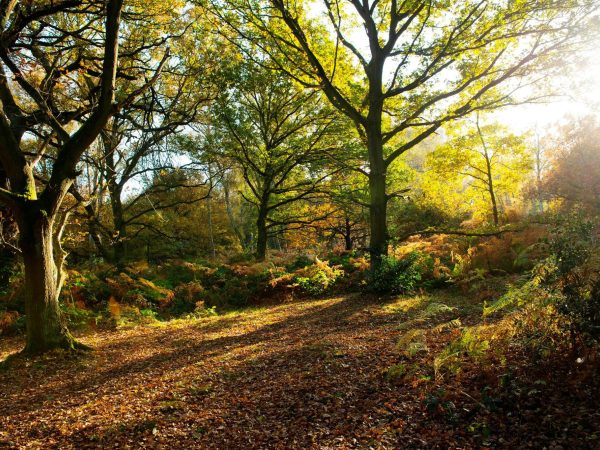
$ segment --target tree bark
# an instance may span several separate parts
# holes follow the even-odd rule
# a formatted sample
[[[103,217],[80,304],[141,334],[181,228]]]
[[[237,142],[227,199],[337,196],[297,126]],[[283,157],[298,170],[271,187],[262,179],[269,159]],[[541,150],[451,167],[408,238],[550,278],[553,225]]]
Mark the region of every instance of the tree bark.
[[[81,347],[69,333],[60,311],[59,302],[59,274],[54,260],[53,237],[53,218],[47,216],[44,210],[37,210],[33,212],[29,211],[18,220],[20,235],[20,242],[25,270],[26,299],[25,303],[27,336],[25,352],[32,354],[41,353],[54,348],[76,348]]]
[[[486,163],[487,185],[488,191],[490,196],[490,200],[492,208],[492,214],[495,227],[499,225],[499,216],[496,197],[494,187],[492,169],[491,163],[491,159],[486,142],[483,135],[479,122],[479,115],[477,115],[476,123],[477,129],[482,145],[484,151],[484,155]]]
[[[116,183],[110,183],[113,185],[109,185],[109,191],[113,220],[113,224],[116,237],[113,247],[112,261],[120,271],[124,268],[124,264],[127,258],[127,228],[124,216],[124,212],[121,197],[121,187]]]
[[[257,236],[256,259],[259,261],[264,261],[266,257],[267,243],[268,238],[267,227],[266,218],[267,220],[267,212],[266,207],[262,206],[259,209],[257,221],[256,223],[257,227]]]
[[[210,194],[207,198],[207,215],[208,225],[209,239],[211,260],[216,260],[216,250],[215,246],[214,235],[212,215],[212,209],[211,198]]]
[[[233,214],[232,208],[229,188],[228,183],[223,183],[223,187],[226,209],[227,214],[230,226],[238,240],[243,249],[246,247],[246,242],[240,231]]]
[[[345,245],[345,249],[346,251],[350,251],[353,249],[352,230],[350,219],[346,217],[345,220],[344,235]]]
[[[368,147],[370,163],[369,183],[370,203],[370,242],[369,249],[371,260],[371,269],[375,270],[380,266],[382,257],[387,255],[388,245],[387,214],[386,175],[386,168],[383,153],[383,147],[381,131],[381,121],[375,121],[367,131]]]
[[[382,90],[383,86],[383,73],[384,59],[378,43],[371,37],[370,42],[371,46],[372,58],[367,69],[367,73],[369,81],[369,111],[366,122],[365,130],[369,160],[370,226],[370,243],[369,248],[371,260],[371,270],[375,272],[380,266],[382,257],[388,253],[387,205],[386,182],[387,167],[384,155],[382,125],[384,99]]]

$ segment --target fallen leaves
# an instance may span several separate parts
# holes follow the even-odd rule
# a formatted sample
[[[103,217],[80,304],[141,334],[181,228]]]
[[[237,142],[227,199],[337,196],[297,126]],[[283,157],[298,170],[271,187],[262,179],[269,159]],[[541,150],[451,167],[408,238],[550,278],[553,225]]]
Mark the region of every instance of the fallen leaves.
[[[385,370],[402,362],[396,344],[405,331],[398,330],[399,317],[395,311],[369,299],[351,297],[306,301],[189,322],[175,322],[160,328],[146,327],[85,335],[81,339],[97,349],[91,354],[74,357],[59,352],[33,360],[15,360],[9,369],[0,371],[0,448],[333,448],[470,448],[484,446],[488,426],[496,447],[514,447],[525,431],[532,433],[531,423],[541,423],[544,410],[537,400],[538,393],[527,398],[535,406],[528,417],[526,404],[513,420],[478,408],[469,397],[452,394],[460,389],[450,387],[439,401],[439,416],[429,414],[423,400],[438,388],[434,383],[411,372],[391,381]],[[444,402],[452,402],[457,411],[457,423],[444,417]],[[579,413],[592,425],[600,420],[586,408]],[[538,383],[533,388],[547,392],[553,387]],[[502,425],[502,419],[513,425],[512,429]],[[444,337],[438,332],[431,336]]]

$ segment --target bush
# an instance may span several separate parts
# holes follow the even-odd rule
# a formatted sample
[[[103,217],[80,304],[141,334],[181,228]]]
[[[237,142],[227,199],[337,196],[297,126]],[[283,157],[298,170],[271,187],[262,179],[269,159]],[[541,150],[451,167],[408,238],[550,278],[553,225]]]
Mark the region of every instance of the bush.
[[[91,324],[95,324],[100,316],[100,315],[89,310],[79,307],[75,305],[61,305],[61,310],[67,322],[70,329],[78,329],[83,328]]]
[[[575,211],[561,218],[553,231],[550,241],[550,250],[556,257],[560,273],[564,275],[586,262],[590,257],[595,239],[594,232],[596,220],[584,216],[580,211]]]
[[[0,336],[15,334],[19,332],[24,331],[24,316],[22,316],[16,311],[0,311]]]
[[[296,283],[304,293],[315,296],[324,294],[326,292],[335,284],[338,279],[344,275],[344,271],[336,266],[331,267],[326,261],[321,261],[317,259],[314,264],[298,271],[296,273],[294,280]]]
[[[394,294],[413,292],[423,277],[424,268],[420,262],[422,255],[418,252],[412,252],[401,259],[397,259],[393,257],[387,256],[382,257],[381,264],[379,268],[371,275],[369,286],[369,290],[379,294],[389,293]]]
[[[218,314],[215,306],[210,307],[206,308],[204,302],[198,302],[194,311],[186,315],[186,319],[199,319],[208,317],[217,316]]]
[[[550,247],[555,256],[557,271],[553,284],[549,286],[560,290],[561,295],[556,303],[557,310],[566,320],[573,339],[578,335],[585,341],[591,342],[600,340],[600,269],[592,257],[597,251],[595,244],[596,238],[595,231],[597,220],[586,216],[579,210],[575,210],[559,221],[558,225],[552,234],[550,242]]]
[[[198,282],[192,281],[175,287],[173,300],[170,305],[169,310],[172,314],[177,315],[189,313],[193,312],[196,308],[197,303],[203,299],[204,293],[205,291],[202,285]]]
[[[157,285],[151,281],[141,277],[134,278],[124,273],[120,273],[117,277],[111,278],[107,278],[106,281],[110,289],[111,295],[123,302],[141,308],[166,307],[172,300],[175,294],[170,290]]]
[[[248,305],[254,294],[254,290],[249,287],[248,279],[230,276],[224,276],[222,271],[214,285],[206,291],[206,301],[208,305],[221,307],[222,306],[244,307]]]
[[[286,266],[286,270],[289,272],[293,272],[299,269],[302,269],[313,264],[313,261],[308,257],[304,255],[299,255],[292,263]]]
[[[569,277],[570,281],[563,286],[562,291],[563,296],[557,303],[558,312],[568,319],[570,330],[575,338],[577,334],[587,343],[600,341],[600,273],[586,277],[573,274]]]
[[[147,308],[141,309],[133,306],[121,305],[112,298],[108,305],[109,323],[116,328],[132,327],[143,324],[151,324],[156,322],[158,314],[156,311]]]

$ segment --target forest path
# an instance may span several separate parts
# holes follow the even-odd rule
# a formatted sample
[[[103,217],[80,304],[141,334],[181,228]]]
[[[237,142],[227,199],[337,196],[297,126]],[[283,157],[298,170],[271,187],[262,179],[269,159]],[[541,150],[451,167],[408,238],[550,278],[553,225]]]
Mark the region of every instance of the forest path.
[[[83,336],[82,340],[96,349],[90,355],[75,357],[53,355],[0,372],[0,442],[20,446],[73,448],[119,446],[181,448],[201,447],[230,448],[270,447],[291,448],[354,446],[379,437],[393,420],[410,421],[416,399],[388,398],[391,388],[382,375],[382,370],[395,363],[398,357],[394,344],[398,336],[399,315],[357,295],[343,297],[303,301],[189,322],[171,322],[159,327],[145,327]]]
[[[432,359],[459,331],[450,327],[435,327],[459,316],[463,325],[481,318],[481,303],[458,295],[434,293],[412,297],[398,297],[385,302],[358,294],[317,300],[305,300],[191,321],[173,321],[150,326],[86,334],[80,338],[96,350],[82,356],[57,353],[29,360],[18,358],[0,370],[0,448],[144,448],[187,449],[200,448],[231,449],[268,448],[294,449],[319,448],[485,448],[491,431],[494,448],[523,448],[524,439],[536,448],[557,442],[578,444],[555,448],[593,448],[594,441],[587,440],[600,414],[594,406],[593,384],[572,377],[575,384],[588,387],[584,390],[563,389],[566,371],[558,372],[553,380],[522,389],[522,401],[499,393],[494,408],[482,404],[487,387],[497,385],[498,373],[491,369],[487,375],[475,366],[465,368],[460,380],[434,380]],[[427,346],[409,359],[397,341],[413,331],[427,334]],[[388,377],[385,370],[404,362],[411,372],[405,377]],[[4,341],[0,359],[18,348],[18,341]],[[542,417],[547,428],[543,434],[538,426]]]

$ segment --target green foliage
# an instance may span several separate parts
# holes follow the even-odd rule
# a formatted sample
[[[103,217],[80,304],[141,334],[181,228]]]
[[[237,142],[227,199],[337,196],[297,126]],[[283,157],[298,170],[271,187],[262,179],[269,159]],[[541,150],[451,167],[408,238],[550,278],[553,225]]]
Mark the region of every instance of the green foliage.
[[[158,313],[151,309],[143,308],[145,309],[140,309],[134,306],[123,306],[119,308],[118,314],[112,316],[110,320],[115,328],[125,328],[134,327],[138,325],[147,325],[156,323],[158,319]]]
[[[530,170],[533,162],[524,136],[517,136],[499,124],[479,125],[479,120],[476,127],[464,122],[464,127],[456,126],[449,130],[449,139],[427,156],[426,164],[431,173],[426,173],[422,181],[428,195],[436,191],[437,197],[443,197],[432,201],[445,203],[446,211],[460,210],[467,203],[471,214],[476,221],[488,221],[497,224],[498,214],[502,212],[499,200],[503,195],[515,194]],[[455,205],[447,204],[449,198]],[[441,195],[444,191],[449,195]]]
[[[549,289],[549,282],[555,278],[558,269],[555,257],[551,257],[535,265],[528,279],[520,285],[513,285],[497,300],[489,304],[484,303],[483,314],[485,317],[505,309],[512,310],[533,304],[533,305],[544,306],[556,302],[558,294],[555,289]]]
[[[63,315],[67,322],[70,329],[80,329],[93,324],[97,324],[101,317],[99,313],[88,309],[80,308],[75,305],[69,305],[61,304],[61,310]]]
[[[369,290],[379,294],[389,293],[394,294],[413,292],[423,277],[423,267],[421,257],[422,255],[418,252],[412,252],[403,258],[399,259],[389,256],[382,257],[380,266],[372,273],[368,286]]]
[[[218,316],[218,312],[217,311],[216,306],[208,307],[204,307],[204,305],[198,305],[194,311],[186,316],[186,318],[191,319],[198,319],[202,318]]]
[[[398,341],[396,346],[399,350],[403,352],[406,357],[411,358],[419,353],[428,351],[427,343],[425,334],[423,330],[419,329],[413,329],[406,332]]]
[[[434,359],[433,367],[436,378],[441,376],[444,370],[448,370],[452,373],[459,373],[462,359],[466,357],[471,359],[480,361],[484,359],[490,346],[490,342],[481,335],[476,328],[471,328],[467,327],[463,329],[459,338],[454,340],[439,353]]]
[[[359,255],[356,251],[349,251],[339,254],[333,254],[328,257],[328,261],[329,265],[334,266],[339,266],[346,272],[352,272],[358,269],[357,268],[353,260]]]
[[[553,232],[550,241],[550,248],[552,252],[556,257],[559,272],[564,275],[585,262],[590,256],[595,238],[594,233],[596,222],[594,218],[587,217],[580,210],[575,210],[564,216],[560,217],[558,223]]]
[[[399,363],[392,366],[386,369],[383,374],[388,381],[392,381],[403,378],[407,374],[408,370],[406,364]]]
[[[563,296],[557,303],[557,308],[560,314],[568,318],[570,325],[572,331],[578,335],[582,336],[585,341],[594,342],[600,341],[600,273],[596,273],[592,279],[572,276],[569,283],[564,285],[562,291]]]
[[[558,312],[567,319],[569,328],[572,334],[581,336],[583,340],[592,342],[600,340],[600,268],[592,258],[597,249],[595,245],[596,239],[595,231],[597,218],[586,216],[580,209],[575,209],[560,220],[550,239],[550,247],[554,254],[557,266],[557,276],[550,288],[559,289],[561,295],[557,298],[556,305]]]
[[[304,255],[300,255],[296,257],[296,258],[292,263],[286,266],[286,270],[290,272],[296,271],[296,270],[305,268],[305,267],[309,266],[314,263],[311,259]]]
[[[338,279],[344,275],[344,271],[335,266],[331,266],[325,261],[317,260],[314,264],[303,269],[297,272],[294,279],[295,281],[304,293],[314,296],[321,295],[328,291],[335,283]]]
[[[198,305],[198,303],[203,301],[205,291],[202,285],[196,281],[192,281],[178,286],[174,289],[175,295],[169,307],[170,313],[176,316],[183,314],[190,313],[196,309]]]

